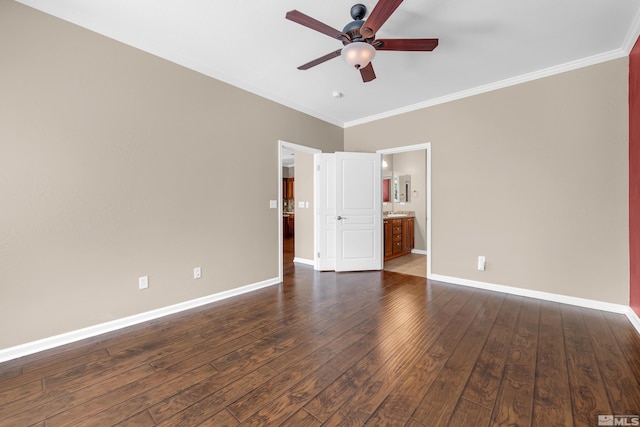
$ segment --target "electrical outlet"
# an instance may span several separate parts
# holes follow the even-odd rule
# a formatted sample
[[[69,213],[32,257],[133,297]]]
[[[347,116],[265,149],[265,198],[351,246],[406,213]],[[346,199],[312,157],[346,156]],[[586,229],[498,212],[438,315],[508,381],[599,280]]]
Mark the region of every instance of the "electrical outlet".
[[[200,279],[202,274],[201,269],[201,267],[195,267],[193,270],[193,278],[196,279]]]
[[[486,266],[486,260],[485,256],[478,256],[478,267],[477,265],[478,270],[483,271],[485,270]]]
[[[143,277],[139,277],[138,281],[139,287],[139,289],[147,289],[149,285],[149,281],[148,276],[141,276]]]

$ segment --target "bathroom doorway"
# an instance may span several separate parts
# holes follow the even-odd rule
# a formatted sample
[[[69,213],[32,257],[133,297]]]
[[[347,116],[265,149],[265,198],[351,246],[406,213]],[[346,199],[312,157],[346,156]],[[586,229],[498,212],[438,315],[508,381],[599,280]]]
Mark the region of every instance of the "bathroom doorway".
[[[403,241],[402,245],[406,246],[406,242],[412,240],[411,249],[385,257],[383,270],[425,277],[430,273],[431,231],[431,152],[430,143],[379,150],[377,151],[383,155],[383,180],[389,183],[388,196],[383,203],[384,221],[394,221],[395,228],[388,224],[387,241],[394,239]],[[406,223],[402,222],[403,229],[399,231],[398,227],[405,218],[412,218],[413,228],[412,236],[401,235],[402,231],[406,232]],[[399,235],[391,234],[390,230],[396,230]]]

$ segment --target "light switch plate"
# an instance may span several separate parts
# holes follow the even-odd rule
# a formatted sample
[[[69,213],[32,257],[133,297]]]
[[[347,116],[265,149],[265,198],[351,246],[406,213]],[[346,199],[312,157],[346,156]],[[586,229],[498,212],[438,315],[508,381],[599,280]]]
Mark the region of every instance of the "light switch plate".
[[[277,209],[277,200],[270,200],[270,208],[273,209]]]
[[[148,287],[148,276],[141,276],[143,277],[139,277],[139,289],[147,289]]]
[[[305,206],[304,207],[304,203],[305,202],[301,201],[299,202],[298,203],[298,207],[300,208],[304,208]]]
[[[478,256],[478,270],[483,271],[485,270],[486,266],[486,260],[485,256]]]

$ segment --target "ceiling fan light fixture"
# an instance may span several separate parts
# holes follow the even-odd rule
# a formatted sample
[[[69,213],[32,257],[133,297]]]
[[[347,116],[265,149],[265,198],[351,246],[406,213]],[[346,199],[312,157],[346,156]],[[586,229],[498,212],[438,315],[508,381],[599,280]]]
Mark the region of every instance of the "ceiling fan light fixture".
[[[374,57],[376,53],[376,49],[371,45],[365,42],[352,42],[343,47],[341,55],[347,64],[358,69],[366,67]]]

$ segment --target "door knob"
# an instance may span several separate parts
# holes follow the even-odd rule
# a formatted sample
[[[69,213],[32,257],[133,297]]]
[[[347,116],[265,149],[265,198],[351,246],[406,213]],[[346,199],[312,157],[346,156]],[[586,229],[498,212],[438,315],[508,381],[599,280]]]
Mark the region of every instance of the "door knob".
[[[337,220],[348,219],[346,217],[338,216],[337,215]]]

